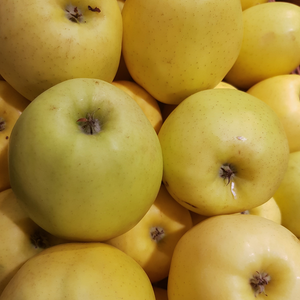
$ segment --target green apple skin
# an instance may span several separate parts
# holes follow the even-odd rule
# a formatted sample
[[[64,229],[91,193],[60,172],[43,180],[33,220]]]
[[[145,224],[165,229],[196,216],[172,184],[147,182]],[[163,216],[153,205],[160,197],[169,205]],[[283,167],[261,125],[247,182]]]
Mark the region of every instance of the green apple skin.
[[[239,55],[236,61],[231,69],[225,77],[225,81],[244,91],[248,89],[255,84],[265,79],[275,76],[291,73],[300,63],[300,7],[291,3],[279,2],[269,2],[251,7],[243,11],[244,28],[243,41]]]
[[[102,241],[121,234],[135,226],[143,217],[156,199],[162,181],[162,153],[157,134],[138,104],[127,94],[111,84],[97,79],[70,79],[54,86],[43,93],[30,103],[16,123],[12,131],[9,147],[9,169],[11,186],[23,208],[34,221],[47,231],[56,236],[75,241]],[[85,134],[77,120],[86,117],[87,113],[91,113],[100,121],[101,131],[95,134]]]
[[[120,59],[122,39],[122,17],[117,1],[105,0],[94,0],[84,1],[74,0],[70,1],[64,0],[57,1],[53,0],[40,1],[36,0],[13,0],[0,3],[0,72],[4,79],[10,83],[18,92],[31,101],[42,92],[61,81],[74,78],[96,78],[111,82],[116,74]],[[72,11],[71,4],[81,12],[83,17],[82,22],[77,23],[70,21],[66,10]],[[100,12],[88,10],[88,6],[94,9],[99,8]]]
[[[288,168],[282,181],[279,187],[276,191],[273,196],[279,207],[281,211],[282,219],[282,225],[291,231],[300,239],[300,225],[299,221],[300,215],[300,160],[300,151],[290,153],[289,159]]]
[[[282,180],[287,167],[289,152],[287,138],[283,127],[277,115],[262,101],[244,92],[233,89],[210,89],[212,90],[201,91],[187,98],[175,108],[162,125],[159,134],[159,139],[162,147],[164,168],[163,181],[173,198],[190,210],[205,216],[234,213],[253,208],[264,203],[270,199]],[[227,163],[233,172],[233,176],[229,178],[221,177],[222,169]]]
[[[290,152],[300,151],[300,104],[299,100],[300,90],[300,76],[297,74],[286,74],[272,77],[264,80],[251,87],[247,92],[248,93],[260,99],[269,105],[279,117],[283,125],[286,132],[289,144]]]
[[[241,47],[243,35],[243,27],[242,12],[240,0],[208,0],[204,1],[184,0],[154,0],[150,1],[140,0],[126,0],[122,11],[124,32],[123,37],[123,54],[128,69],[133,79],[159,101],[168,104],[178,104],[186,97],[198,91],[214,87],[221,81],[232,66],[237,58]]]

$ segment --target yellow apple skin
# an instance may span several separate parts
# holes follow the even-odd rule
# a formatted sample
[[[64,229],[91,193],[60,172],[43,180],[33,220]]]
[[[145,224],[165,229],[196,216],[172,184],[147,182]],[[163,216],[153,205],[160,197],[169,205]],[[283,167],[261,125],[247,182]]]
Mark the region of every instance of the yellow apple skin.
[[[257,98],[239,90],[231,89],[210,89],[212,90],[201,91],[187,98],[177,106],[164,122],[158,135],[161,144],[163,155],[163,181],[171,196],[185,207],[192,211],[207,216],[240,212],[258,206],[269,200],[279,185],[287,168],[289,153],[287,138],[283,127],[279,119],[269,106]],[[226,164],[232,165],[233,173],[236,172],[229,181],[221,176],[222,170]]]
[[[148,1],[140,0],[126,0],[122,11],[124,32],[123,37],[123,53],[126,64],[133,80],[143,87],[158,101],[169,104],[179,104],[183,99],[192,94],[203,89],[214,88],[224,77],[234,63],[239,53],[242,41],[243,29],[242,11],[240,0],[225,0],[221,1],[215,0],[200,1],[182,0],[167,0],[163,1],[157,0]]]
[[[1,234],[0,253],[0,295],[7,284],[21,266],[29,259],[44,250],[46,248],[65,241],[57,239],[41,229],[37,224],[32,221],[20,206],[11,188],[1,192],[0,193],[0,230]]]
[[[217,299],[246,300],[261,299],[284,300],[292,300],[299,299],[300,291],[300,243],[296,236],[286,228],[270,220],[258,216],[234,214],[211,217],[195,226],[184,235],[175,247],[168,279],[168,300],[213,300]],[[255,295],[254,290],[249,282],[253,276],[258,276],[257,272],[261,273],[266,272],[271,278],[263,293]]]
[[[290,153],[289,160],[288,168],[282,181],[279,187],[274,194],[274,198],[278,205],[281,211],[282,219],[282,225],[289,229],[291,231],[300,239],[300,225],[299,221],[300,217],[300,200],[299,196],[300,192],[300,151],[296,152]]]
[[[113,81],[112,84],[125,92],[135,100],[139,105],[147,117],[157,134],[161,127],[163,121],[162,116],[159,105],[156,99],[151,96],[148,92],[136,83],[131,81],[125,80],[118,81]]]
[[[155,299],[158,300],[168,300],[167,290],[159,287],[154,286],[153,288],[155,295]]]
[[[73,78],[95,78],[110,82],[115,78],[120,59],[122,39],[122,16],[117,1],[107,0],[72,1],[72,5],[80,10],[84,18],[83,23],[71,22],[66,15],[66,9],[70,10],[70,2],[66,0],[57,1],[49,0],[42,2],[38,0],[7,1],[0,4],[0,73],[18,92],[31,101],[44,91],[54,85],[65,80]],[[88,6],[100,8],[101,12],[94,12],[88,9]]]
[[[225,81],[242,90],[247,90],[255,84],[265,79],[275,76],[291,73],[300,63],[300,7],[291,3],[279,2],[269,2],[251,7],[243,11],[244,29],[243,40],[241,50],[236,61],[231,69],[225,77]]]
[[[174,200],[167,191],[163,184],[154,203],[144,217],[135,227],[123,234],[106,242],[118,248],[136,260],[142,267],[150,279],[152,283],[158,282],[168,276],[171,259],[175,246],[184,233],[188,231],[192,226],[192,220],[189,211]],[[160,231],[162,236],[158,236],[158,240],[155,240],[154,235],[159,233]]]
[[[244,10],[253,6],[256,5],[268,2],[268,0],[241,0],[242,10]]]
[[[37,299],[41,300],[58,299],[72,300],[81,298],[84,299],[98,299],[113,300],[117,299],[130,300],[155,300],[154,292],[148,277],[140,266],[130,257],[115,247],[102,243],[69,243],[51,247],[35,256],[24,264],[5,288],[0,298],[1,300],[8,299],[14,300],[21,299]]]
[[[300,151],[300,103],[299,99],[300,91],[300,75],[296,74],[286,74],[272,77],[259,82],[250,88],[247,92],[248,93],[260,99],[270,106],[280,119],[286,132],[289,144],[290,152]]]
[[[21,114],[28,105],[30,101],[26,99],[14,89],[5,81],[0,81],[0,139],[0,192],[6,189],[10,188],[9,172],[8,163],[8,146],[11,132],[14,125],[17,120]]]

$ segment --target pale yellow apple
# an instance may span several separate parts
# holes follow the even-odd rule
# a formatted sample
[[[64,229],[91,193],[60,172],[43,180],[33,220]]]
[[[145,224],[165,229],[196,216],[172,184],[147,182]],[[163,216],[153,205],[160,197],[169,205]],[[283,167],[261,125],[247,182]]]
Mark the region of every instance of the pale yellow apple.
[[[282,181],[279,187],[274,194],[274,198],[278,205],[281,211],[282,217],[282,225],[289,229],[291,231],[300,239],[300,196],[300,151],[296,152],[290,153],[289,160],[288,168]]]
[[[300,7],[291,3],[281,2],[269,2],[253,6],[243,11],[244,29],[242,46],[238,57],[231,69],[225,77],[225,80],[239,89],[246,90],[255,84],[265,79],[275,76],[291,73],[300,63]]]
[[[300,291],[300,243],[296,236],[286,228],[268,219],[253,215],[246,215],[235,214],[211,217],[195,226],[182,237],[176,246],[172,259],[168,280],[168,300],[214,300],[218,299],[235,300],[252,300],[257,299],[290,300],[299,299]]]
[[[242,8],[242,10],[244,10],[253,6],[256,5],[268,2],[268,0],[241,0]]]
[[[159,287],[154,286],[153,288],[155,295],[155,299],[158,300],[168,300],[167,290]]]
[[[180,239],[192,226],[192,220],[189,211],[174,200],[167,191],[163,184],[154,203],[144,217],[135,227],[123,234],[106,242],[118,248],[136,260],[142,267],[150,279],[152,283],[160,281],[168,276],[173,251],[177,243]]]
[[[119,65],[122,40],[122,16],[116,0],[75,0],[71,2],[67,0],[58,1],[54,0],[43,1],[37,0],[15,0],[1,2],[0,11],[0,72],[4,79],[10,83],[18,92],[31,101],[44,91],[54,85],[65,80],[75,78],[95,78],[110,82],[114,79]]]
[[[158,134],[163,154],[163,182],[174,199],[190,210],[206,216],[239,212],[261,205],[270,199],[282,180],[288,164],[289,150],[286,134],[280,120],[268,105],[259,99],[245,92],[234,89],[211,89],[209,90],[201,91],[187,98],[177,106],[164,122]]]
[[[296,74],[287,74],[285,75],[279,75],[264,80],[251,87],[247,92],[248,93],[260,99],[269,105],[278,116],[282,123],[286,132],[289,144],[290,152],[300,151],[300,103],[299,99],[300,91],[300,75]]]
[[[157,134],[161,127],[163,120],[161,111],[158,103],[156,99],[154,98],[144,89],[141,86],[134,82],[126,80],[121,80],[117,81],[113,81],[112,84],[125,92],[135,100],[141,108],[147,117]]]
[[[123,40],[123,53],[126,64],[133,79],[150,93],[158,101],[169,104],[178,104],[186,97],[198,91],[215,87],[223,78],[232,66],[237,58],[240,50],[243,36],[243,20],[240,0],[208,0],[204,1],[184,0],[153,0],[149,1],[141,0],[126,0],[122,11],[124,31]]]
[[[149,279],[141,267],[130,257],[115,247],[102,243],[67,243],[48,248],[39,254],[27,261],[19,270],[8,284],[4,290],[0,297],[1,300],[9,299],[11,300],[24,299],[37,299],[41,300],[56,299],[72,300],[77,299],[97,299],[114,300],[118,299],[127,300],[155,300],[153,288]]]

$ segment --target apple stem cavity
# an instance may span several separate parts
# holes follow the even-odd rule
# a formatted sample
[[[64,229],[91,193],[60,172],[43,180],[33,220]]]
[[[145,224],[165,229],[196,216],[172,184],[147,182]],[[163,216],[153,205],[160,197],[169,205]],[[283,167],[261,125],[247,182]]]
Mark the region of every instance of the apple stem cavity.
[[[220,169],[219,173],[220,177],[227,181],[226,185],[228,185],[231,181],[235,175],[236,173],[235,168],[230,164],[223,164]]]
[[[6,124],[5,120],[1,117],[0,118],[0,132],[5,130],[6,126]]]
[[[81,129],[85,134],[92,135],[99,133],[101,130],[101,128],[99,120],[94,116],[96,111],[100,109],[98,108],[97,110],[92,113],[87,113],[86,117],[85,118],[81,118],[76,121],[79,125]]]
[[[152,239],[156,242],[158,242],[162,240],[165,236],[165,233],[163,228],[158,226],[157,226],[150,228],[150,235]]]
[[[262,293],[266,296],[268,295],[265,292],[265,286],[270,282],[271,278],[269,274],[265,272],[260,272],[256,271],[256,275],[255,273],[250,280],[250,284],[254,291],[255,298],[256,296]]]

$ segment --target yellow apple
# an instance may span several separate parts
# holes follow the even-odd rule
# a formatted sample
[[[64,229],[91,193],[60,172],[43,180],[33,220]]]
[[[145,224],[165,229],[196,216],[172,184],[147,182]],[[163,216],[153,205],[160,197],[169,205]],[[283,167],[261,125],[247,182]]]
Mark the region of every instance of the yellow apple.
[[[215,216],[207,219],[195,226],[184,235],[176,245],[172,259],[168,280],[168,300],[214,300],[218,299],[243,300],[263,299],[282,300],[292,300],[299,299],[300,291],[300,244],[298,238],[291,232],[283,226],[265,218],[253,215],[234,214],[230,215]]]
[[[162,115],[159,105],[156,99],[154,98],[144,89],[141,86],[134,82],[126,80],[122,80],[118,81],[113,81],[112,84],[125,92],[135,100],[141,108],[147,117],[157,134],[158,133],[163,122]]]
[[[190,210],[206,216],[239,212],[258,206],[269,200],[279,185],[287,168],[289,153],[288,141],[283,127],[278,117],[267,104],[255,97],[245,92],[234,89],[212,89],[201,91],[187,98],[177,106],[164,122],[158,135],[163,153],[163,182],[174,199]]]
[[[268,2],[268,0],[241,0],[242,8],[242,10],[244,10],[253,6],[256,5]]]
[[[44,91],[54,85],[65,80],[75,78],[95,78],[110,82],[114,79],[119,65],[122,40],[122,16],[116,0],[75,0],[71,2],[67,0],[58,1],[52,0],[47,1],[33,0],[13,0],[1,2],[0,11],[0,73],[18,92],[31,101]]]
[[[204,1],[184,0],[153,0],[149,1],[141,0],[126,0],[122,11],[123,21],[123,53],[126,64],[133,80],[143,87],[158,101],[169,104],[179,104],[183,99],[192,94],[203,89],[214,88],[223,78],[232,66],[237,58],[240,50],[243,36],[243,20],[240,0],[208,0]]]
[[[153,288],[155,295],[155,299],[158,300],[168,300],[167,290],[159,287],[154,286]]]
[[[184,233],[188,231],[192,226],[192,221],[189,211],[174,200],[167,191],[163,184],[154,203],[144,217],[135,227],[123,234],[106,242],[118,248],[136,260],[142,267],[150,279],[152,283],[160,281],[168,276],[171,259],[175,246]]]
[[[300,151],[296,152],[290,153],[289,160],[288,168],[282,181],[279,187],[274,194],[274,198],[278,205],[281,211],[282,219],[282,225],[284,226],[294,233],[300,239],[300,221],[299,223],[300,215],[300,158]]]
[[[269,105],[278,116],[282,123],[286,132],[289,144],[290,152],[300,151],[300,103],[299,99],[300,91],[300,75],[296,74],[286,74],[272,77],[259,82],[250,88],[247,92],[248,93],[260,99]]]
[[[62,299],[67,300],[82,299],[87,299],[94,300],[98,299],[113,300],[119,299],[126,300],[155,300],[153,288],[149,279],[141,267],[130,257],[115,247],[102,243],[67,243],[48,248],[39,254],[27,261],[18,271],[6,287],[0,297],[1,300],[34,299],[44,300],[53,299]]]
[[[239,89],[246,90],[255,84],[265,79],[275,76],[291,73],[300,63],[300,7],[291,3],[281,2],[269,2],[253,6],[243,11],[244,29],[243,40],[241,50],[237,59],[231,69],[225,77],[225,80]]]
[[[9,173],[8,162],[8,146],[11,132],[17,120],[23,111],[28,105],[30,101],[26,99],[14,89],[5,81],[0,81],[0,171],[0,192],[10,187]]]
[[[0,237],[1,241],[0,246],[0,294],[11,279],[22,265],[29,259],[44,250],[44,249],[64,241],[55,238],[40,228],[37,224],[32,221],[18,203],[14,193],[10,188],[1,192],[0,193]]]

